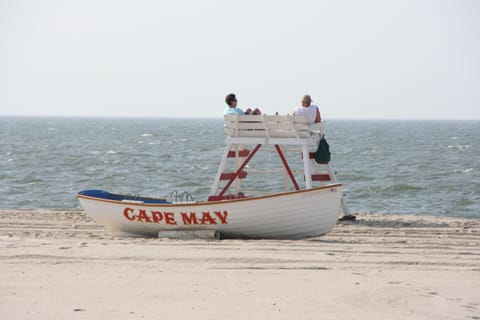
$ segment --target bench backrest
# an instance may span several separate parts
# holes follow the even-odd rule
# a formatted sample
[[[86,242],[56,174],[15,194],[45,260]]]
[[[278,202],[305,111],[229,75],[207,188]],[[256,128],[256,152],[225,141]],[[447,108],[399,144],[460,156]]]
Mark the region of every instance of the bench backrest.
[[[312,125],[308,125],[306,118],[303,116],[279,115],[225,115],[225,133],[230,137],[255,137],[278,138],[298,138],[302,139],[311,137],[312,133],[321,133],[321,123],[316,123]]]

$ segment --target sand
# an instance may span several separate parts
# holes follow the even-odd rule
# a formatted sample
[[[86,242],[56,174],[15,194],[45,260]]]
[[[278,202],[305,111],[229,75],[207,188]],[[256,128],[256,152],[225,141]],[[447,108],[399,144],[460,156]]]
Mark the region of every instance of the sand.
[[[359,214],[357,222],[340,222],[329,235],[322,237],[297,241],[252,240],[177,240],[116,237],[90,219],[81,211],[37,211],[0,210],[0,319],[403,319],[480,319],[480,220],[454,218]]]

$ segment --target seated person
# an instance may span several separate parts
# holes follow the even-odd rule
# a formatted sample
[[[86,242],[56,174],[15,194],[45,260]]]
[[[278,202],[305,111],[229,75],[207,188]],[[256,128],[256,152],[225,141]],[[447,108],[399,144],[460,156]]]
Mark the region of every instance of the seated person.
[[[300,106],[294,109],[293,114],[293,115],[300,116],[305,116],[307,120],[307,123],[310,125],[314,123],[321,122],[321,118],[318,106],[312,104],[312,100],[310,96],[308,95],[304,95],[301,102],[303,106]]]
[[[261,114],[261,113],[260,109],[256,108],[252,110],[251,108],[246,109],[245,113],[241,108],[240,109],[237,105],[237,100],[235,94],[231,93],[226,96],[225,101],[226,102],[228,106],[224,111],[224,115],[257,115]]]

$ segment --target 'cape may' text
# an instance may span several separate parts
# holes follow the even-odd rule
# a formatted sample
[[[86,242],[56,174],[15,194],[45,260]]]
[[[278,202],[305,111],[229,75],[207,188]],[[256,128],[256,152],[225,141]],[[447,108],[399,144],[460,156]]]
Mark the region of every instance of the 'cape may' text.
[[[226,211],[215,211],[211,212],[207,211],[199,213],[195,212],[181,212],[179,213],[159,211],[139,209],[135,209],[127,207],[123,211],[123,215],[127,220],[158,224],[176,225],[180,224],[187,225],[205,225],[228,224],[227,220],[228,212]]]

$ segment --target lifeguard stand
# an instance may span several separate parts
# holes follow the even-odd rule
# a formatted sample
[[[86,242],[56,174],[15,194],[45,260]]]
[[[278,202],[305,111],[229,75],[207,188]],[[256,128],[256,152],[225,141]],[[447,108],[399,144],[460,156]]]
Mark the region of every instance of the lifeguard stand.
[[[284,186],[283,191],[299,190],[312,188],[314,184],[325,184],[337,182],[334,171],[329,163],[317,164],[313,158],[320,139],[323,135],[323,123],[316,123],[308,126],[305,116],[277,115],[224,115],[224,127],[226,135],[226,145],[208,200],[215,201],[243,198],[262,194],[262,191],[248,191],[242,189],[242,180],[253,174],[260,174],[262,170],[248,167],[250,162],[260,149],[268,149],[277,154],[281,161],[281,166],[274,171],[266,170],[267,175],[275,175],[279,174],[283,176]],[[341,206],[345,217],[350,215],[342,196]],[[290,162],[295,162],[298,166],[292,166]]]

